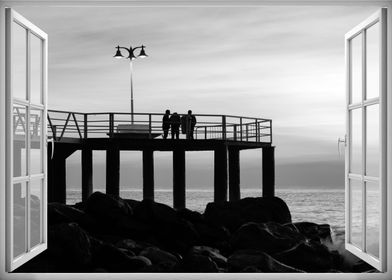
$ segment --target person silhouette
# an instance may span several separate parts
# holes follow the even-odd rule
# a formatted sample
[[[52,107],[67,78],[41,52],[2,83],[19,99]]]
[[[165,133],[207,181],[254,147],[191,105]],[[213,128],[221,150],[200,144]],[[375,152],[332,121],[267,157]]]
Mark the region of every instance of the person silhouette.
[[[170,118],[171,130],[171,138],[174,139],[174,138],[179,139],[179,130],[181,122],[180,116],[176,113],[178,112],[174,112]]]
[[[168,134],[170,127],[170,110],[167,109],[162,119],[162,125],[163,135],[163,139],[167,139]]]
[[[188,114],[186,116],[186,123],[187,139],[194,139],[193,135],[194,131],[194,127],[195,127],[197,120],[196,122],[196,117],[193,115],[191,110],[188,110]]]

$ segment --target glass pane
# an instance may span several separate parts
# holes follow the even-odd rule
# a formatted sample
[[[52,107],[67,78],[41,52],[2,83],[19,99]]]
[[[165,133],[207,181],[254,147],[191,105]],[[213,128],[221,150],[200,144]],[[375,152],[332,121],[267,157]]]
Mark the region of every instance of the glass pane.
[[[41,91],[42,93],[42,40],[31,33],[30,41],[31,47],[30,57],[31,55],[31,94],[30,92],[31,98],[31,102],[37,104],[42,104]]]
[[[366,143],[366,175],[371,176],[379,177],[380,146],[379,129],[379,104],[366,107],[366,122],[367,126],[366,137],[367,138]]]
[[[367,202],[366,207],[366,251],[376,257],[379,257],[379,245],[380,223],[381,218],[380,214],[380,210],[381,200],[379,183],[371,182],[366,182],[366,198]]]
[[[13,238],[14,236],[13,245],[13,254],[15,258],[26,251],[26,246],[25,239],[26,237],[25,232],[26,222],[25,224],[26,214],[26,183],[20,183],[14,184],[13,203]]]
[[[366,66],[367,84],[366,88],[367,92],[367,98],[379,97],[379,86],[380,80],[379,82],[380,75],[379,77],[380,63],[380,24],[376,22],[376,24],[369,28],[366,32],[366,50],[367,54],[366,61],[367,62]]]
[[[350,180],[351,202],[351,217],[350,215],[351,223],[351,243],[355,245],[360,248],[362,248],[362,219],[363,221],[362,214],[362,188],[361,181],[354,180]]]
[[[30,139],[31,143],[30,158],[30,170],[31,174],[43,173],[43,161],[42,152],[43,146],[41,134],[42,126],[42,116],[43,114],[41,110],[31,109],[30,114],[30,133],[31,137]]]
[[[30,183],[30,208],[31,218],[30,222],[31,227],[30,230],[31,236],[30,235],[31,248],[41,243],[41,209],[42,189],[43,180],[39,179],[37,180],[32,180]]]
[[[362,101],[362,38],[362,34],[360,34],[354,38],[350,41],[351,51],[351,103],[356,103]]]
[[[27,170],[26,165],[27,161],[26,160],[26,128],[27,130],[26,121],[26,107],[19,105],[14,105],[13,112],[13,133],[14,131],[13,140],[13,177],[25,176],[27,174],[26,171]]]
[[[27,56],[26,52],[27,48],[27,33],[26,29],[22,27],[18,24],[14,22],[13,25],[13,33],[12,51],[13,57],[12,55],[13,77],[12,83],[13,91],[13,96],[22,99],[26,99],[27,92],[26,88],[27,66]]]
[[[350,148],[351,146],[350,155],[350,173],[362,174],[362,109],[356,109],[351,111],[350,110],[351,122],[351,143]]]

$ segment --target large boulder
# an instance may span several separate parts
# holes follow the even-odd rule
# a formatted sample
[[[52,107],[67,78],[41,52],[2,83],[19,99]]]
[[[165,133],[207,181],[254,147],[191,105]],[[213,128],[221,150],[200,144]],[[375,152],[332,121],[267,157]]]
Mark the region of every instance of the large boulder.
[[[292,267],[291,267],[280,262],[269,255],[261,251],[253,250],[243,250],[234,252],[228,259],[228,272],[280,272],[293,273],[304,272],[300,270]]]
[[[234,234],[231,239],[231,245],[234,250],[239,250],[250,249],[259,250],[270,254],[290,249],[291,248],[300,243],[305,241],[305,238],[299,233],[291,229],[274,222],[262,223],[258,223],[250,222],[240,227]]]
[[[227,258],[220,254],[220,253],[218,249],[206,246],[195,246],[191,248],[190,252],[191,254],[195,254],[207,256],[211,258],[221,270],[227,270]]]
[[[166,205],[149,200],[142,200],[134,209],[134,218],[146,226],[150,226],[151,230],[138,237],[141,239],[156,245],[166,250],[182,254],[186,253],[190,247],[194,245],[199,241],[200,237],[193,224],[183,218],[172,208]]]
[[[62,223],[76,223],[83,228],[88,230],[97,227],[97,221],[91,216],[87,214],[83,211],[77,208],[60,203],[56,202],[51,202],[53,203],[48,203],[48,224],[51,225]]]
[[[340,262],[339,261],[340,256],[335,252],[330,252],[327,247],[317,242],[310,241],[301,243],[288,250],[274,254],[273,257],[283,263],[299,269],[303,270],[307,272],[327,272],[334,268],[335,264]]]
[[[102,243],[94,249],[93,253],[93,257],[94,265],[103,269],[109,272],[140,272],[144,270],[146,266],[150,266],[152,263],[148,258],[141,256],[134,256],[125,250],[124,249],[120,249],[108,243]]]
[[[85,210],[86,212],[100,221],[100,223],[105,224],[105,226],[113,226],[120,223],[128,218],[132,216],[133,212],[129,204],[120,198],[115,196],[109,195],[99,192],[95,192],[91,195],[90,195],[85,204]]]
[[[134,207],[134,214],[135,218],[139,219],[139,220],[151,223],[157,223],[155,222],[164,223],[173,223],[178,222],[179,218],[177,212],[170,206],[147,199],[143,200]]]
[[[192,272],[199,273],[204,272],[211,273],[218,272],[220,271],[216,263],[208,256],[202,254],[191,252],[185,256],[182,263],[182,268],[184,272]]]
[[[173,266],[177,265],[179,261],[176,256],[168,252],[156,247],[148,247],[141,251],[139,255],[147,258],[151,261],[153,265],[159,265],[163,263],[167,263],[172,266]]]
[[[291,215],[288,207],[284,201],[277,197],[272,197],[268,198],[264,197],[248,197],[237,201],[225,202],[213,202],[208,204],[204,213],[205,219],[210,223],[214,225],[226,226],[232,233],[245,223],[250,222],[254,222],[263,223],[272,221],[280,224],[291,223]]]
[[[310,222],[297,222],[295,223],[289,224],[285,224],[285,228],[286,227],[290,228],[300,233],[310,240],[319,242],[324,243],[322,242],[332,243],[331,229],[330,225],[326,224],[317,224]]]
[[[88,271],[92,265],[92,243],[89,235],[75,223],[63,223],[61,224],[56,224],[49,227],[48,234],[48,254],[50,258],[54,259],[62,271]]]

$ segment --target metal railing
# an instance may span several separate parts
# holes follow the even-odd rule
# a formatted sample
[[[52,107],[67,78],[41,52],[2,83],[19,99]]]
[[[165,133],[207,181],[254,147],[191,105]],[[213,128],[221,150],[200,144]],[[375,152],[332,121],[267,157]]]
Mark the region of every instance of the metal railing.
[[[111,137],[116,134],[120,134],[119,128],[131,124],[131,113],[111,112],[86,113],[52,110],[48,110],[48,133],[55,140],[60,140],[65,137],[70,138],[100,138]],[[272,143],[272,120],[268,119],[245,117],[241,116],[223,115],[195,114],[197,121],[194,131],[194,139],[201,140],[213,139],[239,141],[255,142]],[[133,124],[142,128],[147,138],[162,138],[162,113],[134,113],[134,120]],[[180,139],[185,139],[186,135],[182,134],[180,129]],[[169,138],[171,138],[169,130]]]

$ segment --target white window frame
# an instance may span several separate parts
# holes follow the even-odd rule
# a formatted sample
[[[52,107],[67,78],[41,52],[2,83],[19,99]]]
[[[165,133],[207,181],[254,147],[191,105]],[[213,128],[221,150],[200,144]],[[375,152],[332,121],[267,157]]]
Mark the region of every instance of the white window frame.
[[[44,66],[47,64],[47,35],[38,28],[12,9],[8,9],[6,16],[6,20],[12,24],[6,26],[7,44],[7,51],[11,50],[13,46],[12,31],[14,22],[28,31],[27,35],[26,56],[26,84],[27,100],[15,98],[11,96],[7,96],[6,113],[10,117],[13,113],[13,109],[14,105],[21,105],[27,108],[25,119],[26,125],[26,161],[27,175],[17,177],[13,177],[13,122],[12,118],[8,120],[8,125],[6,125],[6,141],[8,144],[6,154],[6,161],[11,163],[6,168],[6,186],[10,186],[6,191],[7,206],[6,213],[6,227],[7,225],[6,240],[7,245],[6,254],[7,261],[6,265],[7,271],[11,271],[33,258],[47,249],[47,211],[43,210],[47,208],[47,196],[45,191],[47,184],[47,169],[46,144],[47,112],[46,108],[47,104],[47,67]],[[26,223],[25,227],[26,247],[26,251],[14,259],[13,250],[13,236],[14,231],[13,222],[13,191],[15,183],[26,183]],[[42,117],[39,124],[42,126],[40,138],[42,144],[41,151],[42,169],[40,173],[34,174],[30,174],[30,137],[30,109],[36,109],[42,111]],[[43,41],[41,52],[41,86],[41,104],[35,104],[31,102],[31,87],[30,83],[31,71],[30,66],[31,56],[31,47],[30,42],[31,36],[35,36]],[[41,215],[40,242],[37,246],[31,247],[30,241],[31,237],[30,226],[31,221],[30,212],[30,185],[31,180],[41,180],[43,186],[41,189],[41,206],[40,213]],[[12,84],[13,74],[11,70],[7,78],[6,85],[8,86],[7,91],[12,92]],[[11,52],[7,52],[7,59],[6,61],[8,69],[12,69]]]
[[[383,46],[383,38],[386,37],[386,23],[387,9],[381,9],[356,26],[349,32],[345,35],[346,65],[346,97],[347,103],[346,128],[346,132],[348,136],[348,147],[352,147],[351,126],[352,118],[350,114],[354,109],[360,109],[362,114],[362,168],[361,172],[354,174],[350,172],[351,154],[350,148],[346,148],[345,187],[345,223],[346,249],[367,262],[379,270],[386,271],[386,250],[385,246],[386,242],[386,213],[387,215],[386,202],[387,194],[386,181],[387,169],[386,171],[387,156],[381,151],[386,151],[387,129],[386,123],[387,121],[386,113],[387,108],[386,103],[387,97],[386,76],[380,76],[380,88],[378,97],[367,99],[366,75],[367,71],[366,58],[366,30],[379,22],[380,34],[380,57],[379,62],[380,70],[380,74],[386,72],[386,50]],[[378,183],[380,187],[380,200],[381,206],[380,210],[379,257],[378,259],[370,254],[366,253],[367,227],[366,213],[367,209],[366,194],[366,182]],[[380,149],[379,176],[375,177],[369,176],[365,174],[365,170],[367,154],[366,133],[367,128],[366,119],[366,114],[368,106],[379,104],[379,120],[380,126],[379,137]],[[361,183],[362,187],[362,240],[361,249],[351,243],[351,199],[350,180],[354,180]],[[362,86],[361,100],[354,103],[350,100],[351,84],[351,53],[349,41],[361,34],[362,42],[361,51],[362,55],[361,76]]]
[[[17,10],[18,6],[62,6],[73,7],[77,6],[98,7],[137,7],[144,6],[157,7],[161,6],[168,7],[174,7],[183,6],[187,7],[202,6],[236,7],[283,6],[332,6],[375,6],[388,8],[387,23],[388,29],[387,72],[392,74],[392,2],[388,0],[317,0],[203,0],[121,0],[112,1],[106,0],[97,1],[93,0],[68,1],[60,0],[0,0],[0,61],[5,61],[5,34],[4,21],[5,15],[4,11],[5,7],[11,7]],[[4,213],[5,197],[5,135],[1,132],[5,132],[5,122],[4,117],[0,117],[0,223],[0,279],[30,279],[34,277],[38,279],[108,279],[130,279],[181,279],[188,278],[200,280],[201,274],[98,274],[92,273],[86,274],[36,273],[27,275],[13,273],[9,274],[5,273],[5,217]],[[392,279],[392,234],[387,235],[387,273],[364,274],[348,273],[321,273],[293,274],[202,274],[203,279],[218,279],[222,278],[233,279],[283,279],[315,279],[319,280],[330,279]],[[392,166],[392,79],[389,77],[387,85],[387,166]],[[0,63],[0,113],[3,114],[5,106],[5,68],[4,63]],[[387,179],[387,193],[387,213],[392,213],[392,171],[388,170]],[[387,215],[387,232],[392,233],[392,214]]]

